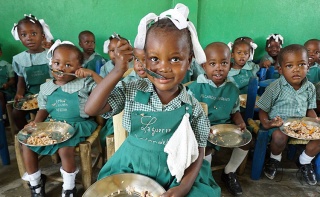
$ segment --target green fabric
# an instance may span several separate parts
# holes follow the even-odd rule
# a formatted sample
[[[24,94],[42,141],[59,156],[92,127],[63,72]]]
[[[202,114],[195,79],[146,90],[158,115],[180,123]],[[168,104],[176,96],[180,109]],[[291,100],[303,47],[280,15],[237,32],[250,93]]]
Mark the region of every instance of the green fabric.
[[[106,62],[102,56],[96,53],[92,54],[89,58],[89,59],[84,62],[83,67],[91,70],[98,73],[96,70],[96,64],[97,60],[101,60],[102,64],[106,63]]]
[[[10,100],[14,97],[15,93],[15,89],[11,86],[6,89],[7,90],[1,89],[2,85],[8,82],[9,78],[14,77],[14,72],[13,72],[11,64],[8,63],[8,62],[1,60],[0,63],[0,92],[4,93],[5,95],[6,100]]]
[[[39,92],[40,90],[40,85],[46,82],[47,81],[45,80],[50,78],[49,69],[46,63],[42,65],[34,65],[30,67],[25,67],[26,75],[25,81],[28,81],[28,84],[27,91],[33,93],[31,94],[35,94]]]
[[[59,88],[51,94],[48,98],[47,105],[46,107],[47,111],[50,115],[47,120],[48,121],[52,120],[64,122],[65,121],[72,126],[75,130],[75,134],[71,138],[64,142],[59,144],[49,146],[37,147],[39,146],[28,147],[35,152],[42,155],[51,155],[55,153],[58,149],[66,146],[73,147],[80,143],[80,142],[85,140],[86,137],[90,136],[97,126],[97,123],[92,120],[83,118],[80,117],[78,96],[78,92],[71,93],[64,92]]]
[[[188,104],[184,104],[183,106],[171,111],[149,112],[151,111],[133,111],[131,114],[131,122],[132,122],[130,134],[123,144],[101,170],[98,176],[98,180],[99,180],[109,175],[121,173],[135,173],[145,175],[155,180],[167,190],[172,187],[177,186],[176,179],[171,175],[167,165],[167,153],[164,152],[164,147],[181,122],[183,115],[187,112],[192,115],[192,107]],[[220,189],[214,181],[212,177],[209,164],[206,166],[204,161],[203,169],[200,172],[188,196],[194,196],[194,194],[198,194],[201,196],[211,196],[214,194],[220,195]],[[139,100],[140,95],[141,97],[150,96],[149,94],[138,94],[136,100]]]
[[[99,135],[100,142],[102,147],[105,147],[106,145],[106,137],[110,135],[114,134],[113,120],[114,119],[111,118],[107,119],[105,124],[101,129]]]
[[[307,75],[308,81],[309,81],[314,84],[318,84],[316,83],[320,82],[320,67],[319,67],[320,65],[316,63],[314,65],[309,68]]]
[[[280,78],[276,80],[268,86],[256,104],[258,107],[268,113],[270,120],[278,116],[285,120],[290,117],[305,117],[307,109],[312,109],[316,108],[316,93],[314,85],[305,78],[302,82],[300,89],[296,90],[287,82],[284,76],[280,76]]]

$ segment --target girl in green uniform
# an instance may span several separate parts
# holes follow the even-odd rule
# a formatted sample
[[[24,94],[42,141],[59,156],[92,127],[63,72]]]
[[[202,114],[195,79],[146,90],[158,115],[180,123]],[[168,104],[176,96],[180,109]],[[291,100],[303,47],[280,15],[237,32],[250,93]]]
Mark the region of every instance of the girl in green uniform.
[[[41,175],[41,171],[38,166],[38,154],[45,155],[51,155],[58,152],[62,162],[62,166],[60,170],[64,181],[63,186],[62,196],[75,196],[76,192],[75,183],[75,177],[78,171],[74,155],[74,147],[90,135],[96,129],[97,125],[84,111],[84,106],[89,94],[101,77],[92,70],[81,68],[83,61],[83,55],[79,49],[69,42],[61,42],[58,39],[50,49],[49,54],[52,50],[53,55],[52,60],[52,69],[68,73],[75,73],[77,77],[69,75],[58,75],[53,73],[54,78],[41,85],[38,100],[39,110],[36,115],[35,120],[26,126],[34,126],[35,123],[52,120],[57,121],[66,122],[72,126],[75,130],[75,134],[68,140],[62,143],[46,146],[30,146],[22,145],[24,163],[26,168],[26,172],[21,179],[29,181],[29,186],[31,190],[31,196],[45,196],[45,183],[46,179],[44,175]]]
[[[230,67],[230,50],[227,45],[221,42],[215,42],[210,44],[205,48],[205,52],[207,60],[202,66],[206,74],[198,76],[197,81],[188,85],[188,92],[197,98],[198,101],[205,102],[208,106],[208,115],[211,126],[219,124],[232,123],[238,125],[241,129],[245,129],[246,125],[240,113],[239,92],[238,88],[230,81],[226,80]],[[221,179],[225,183],[228,190],[234,195],[238,195],[242,194],[242,189],[237,179],[235,172],[240,165],[247,154],[250,145],[245,145],[245,146],[233,149],[232,155],[222,174]],[[209,141],[205,151],[206,155],[206,159],[211,163],[211,158],[212,148],[217,148],[213,145]]]
[[[200,64],[205,62],[205,55],[198,40],[194,26],[187,18],[189,11],[185,5],[178,4],[175,8],[167,11],[158,16],[151,12],[141,20],[138,29],[138,34],[135,41],[135,48],[145,49],[146,68],[164,77],[159,79],[148,74],[148,79],[137,80],[127,83],[123,82],[118,83],[128,68],[128,62],[132,57],[133,49],[126,40],[118,40],[115,51],[115,67],[97,86],[91,94],[85,107],[86,114],[94,115],[103,114],[107,118],[124,110],[123,125],[129,134],[123,144],[101,170],[97,179],[101,179],[109,175],[123,173],[135,173],[147,176],[155,180],[167,190],[162,196],[221,196],[221,191],[213,179],[209,163],[204,160],[204,151],[210,128],[210,124],[199,102],[193,97],[187,94],[186,89],[181,83],[190,65],[194,53],[195,58]],[[196,157],[187,165],[182,168],[183,176],[172,175],[171,170],[173,166],[168,164],[172,162],[165,150],[166,145],[170,143],[170,138],[177,132],[182,130],[176,130],[182,121],[192,127],[191,134],[196,143],[195,147]],[[181,154],[185,149],[175,149],[177,157],[181,155],[190,158],[189,154]],[[183,129],[181,137],[187,135],[187,131]],[[189,114],[190,118],[184,118]],[[189,147],[187,142],[186,149]]]
[[[42,47],[42,41],[46,38],[48,42],[53,39],[48,26],[42,19],[38,20],[37,18],[32,15],[24,15],[26,16],[17,23],[19,24],[14,24],[12,31],[12,35],[16,40],[20,40],[23,45],[28,49],[18,54],[13,57],[12,65],[14,72],[18,75],[17,91],[14,99],[17,101],[22,98],[26,95],[31,94],[37,94],[40,89],[40,85],[46,81],[46,79],[51,78],[48,65],[49,61],[46,57],[48,51]],[[12,113],[13,120],[18,129],[21,130],[27,123],[26,116],[30,111],[26,111],[18,110],[14,109]]]

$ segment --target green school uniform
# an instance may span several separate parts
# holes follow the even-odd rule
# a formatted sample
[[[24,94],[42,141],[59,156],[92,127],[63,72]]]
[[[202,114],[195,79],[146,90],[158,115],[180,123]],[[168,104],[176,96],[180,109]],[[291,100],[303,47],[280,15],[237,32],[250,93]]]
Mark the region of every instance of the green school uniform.
[[[231,69],[228,74],[228,80],[229,80],[235,84],[239,89],[240,90],[240,94],[247,94],[249,81],[252,76],[256,76],[256,74],[260,68],[259,65],[255,64],[250,64],[246,63],[243,67],[242,69],[237,69],[231,68]]]
[[[314,84],[318,84],[316,83],[320,82],[320,69],[319,64],[315,62],[315,64],[309,68],[307,75],[308,81],[309,81]]]
[[[14,88],[10,86],[10,87],[6,89],[7,90],[2,89],[3,84],[7,83],[9,79],[10,78],[14,77],[14,73],[12,67],[12,65],[7,62],[3,60],[0,60],[0,92],[3,92],[5,94],[6,100],[9,100],[13,98],[15,94],[15,92]]]
[[[35,152],[42,155],[51,155],[55,153],[58,149],[66,146],[73,147],[85,140],[86,137],[90,136],[92,132],[96,129],[97,123],[88,117],[84,112],[84,108],[85,102],[94,85],[93,83],[85,82],[86,79],[78,79],[78,78],[62,86],[54,85],[53,79],[42,85],[41,84],[41,89],[38,100],[40,109],[46,109],[49,114],[47,121],[51,119],[58,121],[64,122],[65,121],[72,126],[75,130],[75,134],[68,140],[64,142],[55,145],[39,147],[38,146],[28,147]],[[89,79],[90,81],[93,79]]]
[[[204,74],[204,71],[202,67],[198,64],[194,58],[193,58],[191,63],[190,65],[190,69],[188,69],[186,74],[184,78],[181,83],[184,84],[190,81],[195,81],[200,74]]]
[[[96,70],[96,62],[99,60],[101,60],[103,65],[104,64],[106,63],[106,62],[104,58],[99,54],[95,52],[86,60],[85,60],[82,66],[84,68],[86,68],[98,73]]]
[[[25,51],[13,57],[13,60],[12,65],[13,69],[19,77],[24,77],[27,89],[26,90],[26,94],[30,93],[31,94],[35,94],[39,92],[40,90],[40,85],[46,82],[47,79],[51,78],[51,76],[49,70],[49,64],[48,66],[49,61],[46,56],[47,54],[47,50],[42,51],[44,52],[33,54],[31,54]]]
[[[169,111],[157,111],[157,112],[134,110],[131,114],[131,129],[128,137],[118,150],[100,171],[98,178],[99,179],[109,175],[121,173],[135,173],[145,175],[155,180],[167,190],[180,184],[176,182],[176,178],[171,175],[167,165],[167,155],[164,151],[165,146],[180,123],[184,114],[187,113],[192,114],[192,105],[185,103],[179,108]],[[202,167],[188,195],[189,196],[221,196],[221,191],[215,182],[211,174],[211,173],[208,161],[203,161]],[[135,102],[138,102],[142,105],[148,105],[150,97],[150,93],[141,91],[137,91],[135,98]]]

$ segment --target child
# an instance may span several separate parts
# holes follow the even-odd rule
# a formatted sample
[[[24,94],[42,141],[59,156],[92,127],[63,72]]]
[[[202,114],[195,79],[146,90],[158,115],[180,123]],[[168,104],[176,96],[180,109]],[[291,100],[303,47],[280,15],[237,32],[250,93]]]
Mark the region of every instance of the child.
[[[314,86],[306,77],[308,66],[308,57],[307,50],[301,45],[294,44],[286,47],[281,50],[278,56],[278,61],[280,66],[279,71],[282,76],[267,87],[265,91],[257,103],[257,105],[260,109],[259,113],[259,117],[262,125],[265,129],[269,129],[269,133],[271,136],[271,144],[270,142],[271,153],[269,161],[265,164],[264,171],[265,175],[270,179],[274,179],[276,175],[279,164],[281,160],[281,156],[282,152],[286,146],[288,136],[281,132],[279,128],[287,118],[294,117],[309,117],[316,118],[316,112],[312,109],[316,108],[316,95]],[[304,152],[300,156],[296,163],[306,182],[311,185],[315,185],[317,182],[311,161],[320,151],[320,140],[311,140],[308,143]]]
[[[270,34],[266,39],[266,45],[265,50],[267,53],[262,57],[260,61],[270,60],[272,66],[274,67],[275,71],[278,71],[279,66],[278,59],[278,55],[284,43],[284,38],[279,34]],[[273,76],[273,78],[279,78],[280,76],[278,72],[275,72]]]
[[[186,73],[191,63],[193,52],[198,63],[205,63],[205,55],[197,38],[195,29],[191,22],[187,20],[188,8],[180,3],[174,8],[162,13],[159,17],[151,13],[141,20],[138,29],[138,34],[135,41],[135,47],[145,50],[147,68],[165,77],[160,79],[148,75],[148,80],[139,80],[128,83],[122,82],[117,85],[123,74],[128,68],[128,62],[132,57],[132,48],[127,41],[121,40],[116,44],[115,55],[115,67],[92,92],[84,110],[91,115],[102,114],[106,112],[105,117],[109,117],[124,110],[123,125],[130,134],[122,145],[100,171],[98,179],[109,175],[128,172],[142,174],[152,178],[165,188],[166,192],[161,196],[220,196],[220,189],[213,180],[209,163],[203,159],[207,139],[210,128],[209,122],[202,108],[195,98],[187,94],[185,87],[180,84]],[[193,158],[191,152],[196,153]],[[181,157],[188,159],[182,161]],[[186,113],[190,113],[190,118]],[[186,139],[187,134],[190,138]],[[189,121],[191,121],[191,130]],[[187,151],[182,153],[178,151]],[[174,158],[172,154],[176,153]]]
[[[97,61],[101,61],[103,66],[106,62],[103,57],[99,54],[95,52],[95,38],[94,34],[90,31],[86,30],[81,32],[80,33],[78,37],[79,41],[79,46],[83,49],[84,61],[83,68],[87,68],[93,71],[98,72],[96,69],[96,63]]]
[[[203,74],[204,72],[201,66],[196,62],[194,58],[193,58],[190,66],[190,70],[189,68],[182,82],[181,83],[185,84],[192,81],[195,81],[199,75]]]
[[[128,74],[122,81],[128,82],[136,80],[141,79],[147,78],[147,74],[143,68],[144,65],[142,64],[145,64],[145,57],[144,50],[142,49],[134,48],[134,56],[135,54],[134,60],[134,64],[133,71]]]
[[[251,47],[250,53],[250,57],[248,61],[248,62],[252,62],[254,57],[254,53],[258,46],[257,45],[252,38],[245,36],[237,38],[234,42],[235,42],[243,40],[247,42],[249,45],[250,43],[250,49]],[[228,46],[230,49],[231,50],[233,45],[233,44],[234,43],[230,42],[229,41]]]
[[[115,57],[114,50],[115,50],[118,39],[112,34],[104,43],[104,48],[103,46],[104,53],[107,53],[111,59],[107,62],[101,67],[100,74],[101,77],[105,77],[114,67],[114,63]],[[117,34],[117,36],[121,38],[121,39],[128,40],[121,36]]]
[[[54,120],[63,122],[65,121],[75,129],[75,134],[68,140],[58,144],[47,146],[30,146],[22,145],[24,163],[26,168],[26,172],[21,179],[29,182],[32,196],[45,196],[45,188],[46,176],[42,175],[38,165],[38,154],[45,155],[51,155],[58,152],[62,162],[62,166],[60,169],[63,179],[63,187],[62,196],[76,196],[75,178],[78,171],[74,155],[74,147],[90,135],[98,125],[84,112],[84,106],[89,94],[96,84],[92,79],[101,78],[94,71],[87,69],[81,68],[83,61],[83,55],[81,51],[70,42],[61,42],[57,40],[48,53],[52,53],[52,69],[68,73],[75,73],[79,78],[74,76],[66,75],[61,76],[53,73],[54,78],[43,84],[41,86],[38,98],[39,111],[37,113],[34,121],[26,126],[33,126],[39,122]]]
[[[12,69],[12,68],[11,64],[10,64],[4,60],[0,60],[0,100],[2,109],[3,117],[1,117],[5,120],[7,120],[6,115],[6,105],[7,101],[12,99],[15,93],[14,91],[15,81],[14,72]],[[2,55],[2,47],[0,43],[0,58]]]
[[[248,61],[250,57],[250,53],[251,47],[249,43],[243,39],[242,39],[238,41],[235,41],[232,47],[232,51],[231,55],[233,59],[233,61],[231,69],[228,75],[228,79],[232,82],[239,88],[240,92],[240,94],[246,94],[247,92],[249,81],[252,76],[256,76],[256,73],[259,71],[260,67],[267,67],[270,65],[270,61],[266,61],[260,62],[260,65],[252,63],[248,63]]]
[[[314,84],[317,84],[320,80],[320,68],[318,63],[317,62],[317,61],[320,57],[320,44],[319,40],[315,39],[311,39],[306,42],[305,42],[304,46],[305,46],[308,52],[309,62],[309,69],[307,75],[308,80]]]
[[[219,42],[215,42],[210,44],[205,48],[205,52],[207,60],[202,66],[206,74],[198,75],[197,81],[188,85],[189,91],[198,101],[205,102],[208,106],[209,111],[208,114],[211,126],[219,124],[232,123],[238,125],[242,129],[246,128],[245,122],[243,120],[240,113],[239,89],[230,81],[226,80],[230,67],[230,59],[231,57],[230,50],[226,44]],[[247,145],[242,147],[233,149],[232,155],[227,165],[222,173],[221,178],[232,195],[242,195],[242,189],[237,179],[235,172],[240,165],[247,154],[250,145]],[[212,145],[209,143],[205,152],[210,163],[211,159]]]
[[[32,15],[24,15],[26,16],[17,23],[19,24],[14,24],[12,31],[12,35],[16,40],[20,40],[27,49],[28,50],[24,51],[13,57],[12,65],[14,72],[18,75],[17,92],[14,99],[17,101],[22,98],[26,95],[31,94],[37,94],[40,89],[40,85],[50,78],[49,66],[48,65],[49,61],[46,56],[47,52],[42,46],[42,42],[45,38],[48,40],[52,40],[53,38],[50,32],[49,28],[42,19],[38,20]],[[13,109],[12,116],[13,116],[13,120],[19,131],[27,124],[26,116],[30,111],[25,111]]]

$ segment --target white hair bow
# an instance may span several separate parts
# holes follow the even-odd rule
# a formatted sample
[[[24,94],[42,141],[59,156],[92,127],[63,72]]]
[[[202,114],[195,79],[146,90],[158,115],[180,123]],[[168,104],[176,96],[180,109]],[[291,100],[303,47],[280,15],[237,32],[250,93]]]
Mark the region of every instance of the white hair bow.
[[[62,41],[62,43],[60,39],[56,40],[52,46],[50,48],[47,53],[47,59],[49,59],[49,65],[53,64],[51,63],[54,50],[60,45],[63,44],[67,44],[74,45],[72,42],[68,41]]]
[[[251,50],[250,49],[250,54],[249,61],[252,61],[254,56],[255,49],[257,49],[258,45],[253,42],[250,42]]]
[[[28,16],[30,21],[33,23],[35,23],[35,21],[31,18],[33,17],[34,19],[39,21],[42,26],[44,34],[45,34],[45,39],[46,37],[47,42],[52,42],[50,41],[54,39],[54,38],[51,33],[50,30],[49,26],[45,23],[44,19],[39,19],[39,20],[35,17],[30,14],[28,15],[24,14],[25,17]],[[17,23],[14,23],[14,25],[11,31],[11,33],[13,36],[15,40],[20,40],[17,29]]]
[[[193,50],[196,61],[199,65],[206,62],[206,57],[204,52],[199,42],[196,30],[192,22],[187,20],[188,15],[189,11],[188,7],[180,3],[178,3],[175,7],[174,9],[170,9],[166,11],[165,11],[158,16],[156,14],[152,13],[147,14],[146,16],[142,18],[139,24],[138,29],[138,33],[135,39],[134,45],[136,48],[143,49],[145,44],[146,37],[147,27],[148,24],[153,21],[155,22],[161,19],[166,18],[170,19],[179,30],[186,28],[190,31],[192,44],[193,44]]]
[[[232,50],[233,44],[233,42],[230,42],[226,45],[228,46],[230,50]]]
[[[266,39],[266,40],[270,40],[270,38],[272,38],[276,41],[274,42],[280,42],[281,40],[280,46],[281,48],[283,43],[284,45],[284,38],[279,34],[270,34]]]

